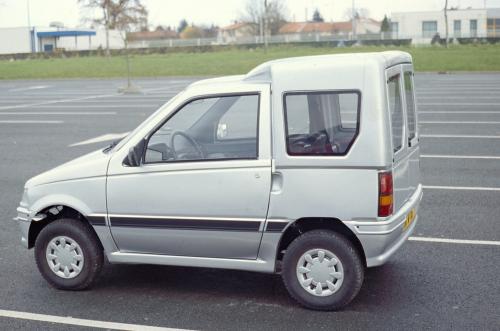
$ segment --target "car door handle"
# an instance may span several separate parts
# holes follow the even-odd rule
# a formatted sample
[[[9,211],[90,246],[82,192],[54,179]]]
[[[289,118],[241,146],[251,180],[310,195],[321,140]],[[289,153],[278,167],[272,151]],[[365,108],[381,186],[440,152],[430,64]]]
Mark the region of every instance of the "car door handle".
[[[272,174],[271,193],[276,194],[280,194],[282,190],[283,186],[283,177],[282,173],[278,172],[273,172]]]

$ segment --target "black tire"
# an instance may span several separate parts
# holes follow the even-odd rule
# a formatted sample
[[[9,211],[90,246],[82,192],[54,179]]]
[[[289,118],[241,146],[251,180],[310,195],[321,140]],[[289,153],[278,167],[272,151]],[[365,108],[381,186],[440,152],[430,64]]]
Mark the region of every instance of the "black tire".
[[[307,308],[317,310],[337,310],[342,308],[349,304],[355,297],[361,288],[364,277],[364,264],[355,246],[347,239],[343,236],[335,232],[326,230],[313,230],[303,234],[294,240],[286,250],[283,262],[282,277],[284,283],[290,295],[300,304]],[[326,249],[336,255],[342,264],[344,275],[342,283],[337,291],[327,296],[317,296],[310,293],[303,288],[299,282],[296,270],[300,258],[305,252],[319,248]]]
[[[89,225],[77,220],[71,219],[59,219],[45,226],[39,234],[35,243],[35,258],[39,271],[47,282],[54,287],[63,290],[83,290],[90,287],[98,277],[102,268],[104,259],[103,250],[95,233]],[[84,259],[83,267],[81,271],[76,277],[67,279],[56,275],[51,269],[46,257],[46,249],[51,240],[58,236],[66,236],[76,241],[81,248]]]

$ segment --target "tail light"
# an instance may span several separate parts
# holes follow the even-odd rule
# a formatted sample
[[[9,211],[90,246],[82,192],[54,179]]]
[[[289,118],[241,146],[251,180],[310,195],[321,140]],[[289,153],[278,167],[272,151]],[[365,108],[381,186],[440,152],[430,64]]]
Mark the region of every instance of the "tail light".
[[[378,217],[385,217],[390,216],[393,212],[393,181],[392,172],[383,172],[379,173],[379,188]]]

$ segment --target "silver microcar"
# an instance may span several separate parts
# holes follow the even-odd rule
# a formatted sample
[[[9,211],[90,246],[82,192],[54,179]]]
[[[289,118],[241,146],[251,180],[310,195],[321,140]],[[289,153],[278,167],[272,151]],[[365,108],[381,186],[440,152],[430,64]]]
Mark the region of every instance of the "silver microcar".
[[[56,288],[74,290],[87,288],[97,279],[105,258],[111,263],[133,263],[233,269],[280,274],[290,295],[305,307],[322,310],[334,310],[345,306],[356,296],[362,285],[365,268],[384,264],[409,237],[415,226],[422,193],[419,165],[419,135],[415,102],[412,58],[407,52],[391,52],[332,55],[285,59],[264,63],[245,75],[202,80],[191,85],[169,101],[121,141],[67,163],[33,178],[26,183],[16,219],[20,226],[23,246],[34,249],[36,263],[43,277]]]

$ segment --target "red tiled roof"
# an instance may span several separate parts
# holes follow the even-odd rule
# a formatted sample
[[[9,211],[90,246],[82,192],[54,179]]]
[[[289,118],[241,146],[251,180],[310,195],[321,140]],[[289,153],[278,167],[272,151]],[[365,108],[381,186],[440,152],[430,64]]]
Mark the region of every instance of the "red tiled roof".
[[[219,30],[223,30],[227,31],[232,30],[236,30],[246,26],[253,26],[254,24],[255,23],[240,22],[239,23],[235,23],[231,25],[222,28]]]

